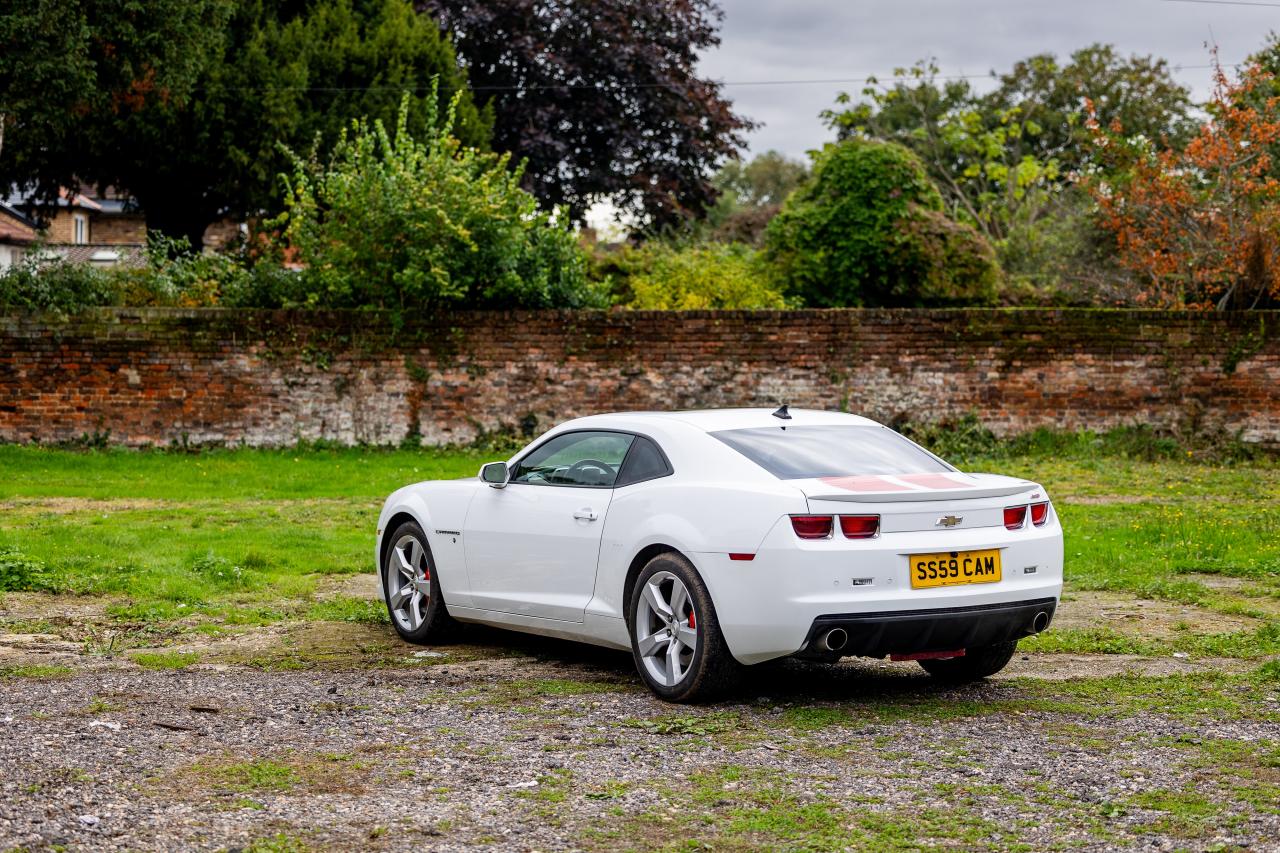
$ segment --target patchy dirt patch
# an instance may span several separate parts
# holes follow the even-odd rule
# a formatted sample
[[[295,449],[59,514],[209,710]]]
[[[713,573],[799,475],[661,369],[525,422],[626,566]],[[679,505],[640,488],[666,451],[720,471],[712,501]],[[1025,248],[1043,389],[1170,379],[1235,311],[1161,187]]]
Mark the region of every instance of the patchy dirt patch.
[[[103,621],[107,607],[113,602],[105,598],[93,596],[57,595],[22,592],[7,592],[0,596],[0,619],[6,622],[42,620],[53,623],[60,622],[83,623]]]
[[[173,502],[155,499],[96,499],[73,497],[47,497],[38,498],[13,499],[0,501],[0,510],[35,509],[56,515],[159,509],[173,504]]]
[[[1123,593],[1071,590],[1062,600],[1053,620],[1053,628],[1085,630],[1103,628],[1123,634],[1159,640],[1171,638],[1186,632],[1209,634],[1254,630],[1261,625],[1261,621],[1244,616],[1227,615],[1203,608],[1163,601],[1136,598]]]
[[[356,574],[324,575],[317,582],[315,597],[320,600],[331,600],[344,597],[364,599],[375,601],[379,600],[378,579],[374,572],[370,571]]]
[[[1234,658],[1211,658],[1163,656],[1155,657],[1124,655],[1019,654],[995,679],[1005,679],[1026,677],[1047,680],[1108,677],[1122,675],[1155,677],[1199,673],[1239,673],[1251,671],[1258,666],[1258,661],[1246,661]]]

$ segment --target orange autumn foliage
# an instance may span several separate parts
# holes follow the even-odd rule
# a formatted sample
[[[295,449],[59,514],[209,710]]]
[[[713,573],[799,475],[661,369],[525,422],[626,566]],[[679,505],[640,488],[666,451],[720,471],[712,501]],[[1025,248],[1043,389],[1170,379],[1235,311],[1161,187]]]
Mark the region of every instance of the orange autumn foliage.
[[[1184,150],[1156,150],[1147,139],[1125,137],[1121,126],[1100,127],[1091,103],[1085,111],[1099,169],[1081,179],[1097,205],[1102,226],[1115,238],[1120,266],[1133,277],[1133,302],[1163,308],[1257,308],[1280,300],[1280,182],[1276,177],[1271,147],[1280,141],[1280,96],[1273,95],[1272,76],[1257,66],[1246,68],[1234,82],[1222,68],[1214,55],[1214,92],[1206,108],[1209,118]]]

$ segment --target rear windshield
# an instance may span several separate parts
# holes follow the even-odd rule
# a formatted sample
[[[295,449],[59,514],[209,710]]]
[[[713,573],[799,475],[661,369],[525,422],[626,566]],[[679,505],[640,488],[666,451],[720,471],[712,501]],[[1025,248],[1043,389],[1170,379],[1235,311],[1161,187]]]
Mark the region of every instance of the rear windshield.
[[[779,478],[784,480],[874,474],[937,473],[956,470],[887,428],[876,426],[790,426],[717,431],[710,434]]]

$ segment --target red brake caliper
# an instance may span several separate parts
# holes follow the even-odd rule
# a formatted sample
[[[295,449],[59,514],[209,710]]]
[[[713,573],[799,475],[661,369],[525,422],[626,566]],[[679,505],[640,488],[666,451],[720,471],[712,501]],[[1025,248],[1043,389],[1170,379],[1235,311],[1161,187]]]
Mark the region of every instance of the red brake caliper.
[[[691,610],[689,617],[688,624],[691,629],[696,629],[695,613]]]

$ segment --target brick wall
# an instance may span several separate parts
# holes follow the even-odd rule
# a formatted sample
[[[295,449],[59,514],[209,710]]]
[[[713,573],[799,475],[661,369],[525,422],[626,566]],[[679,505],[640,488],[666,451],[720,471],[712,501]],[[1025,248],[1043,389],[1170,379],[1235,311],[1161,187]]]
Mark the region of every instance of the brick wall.
[[[74,216],[78,214],[88,217],[88,242],[94,244],[145,244],[147,239],[145,217],[139,214],[124,214],[102,215],[83,209],[71,210],[59,207],[50,219],[46,231],[47,239],[54,243],[74,243]]]
[[[904,418],[927,421],[974,413],[999,433],[1019,432],[1040,425],[1101,428],[1140,423],[1181,431],[1227,429],[1253,441],[1280,448],[1280,315],[1072,310],[858,310],[767,312],[476,313],[406,319],[400,326],[380,314],[113,308],[67,319],[29,313],[0,316],[0,440],[50,442],[109,429],[112,441],[141,445],[179,441],[267,445],[322,438],[343,442],[396,443],[415,431],[428,443],[467,442],[483,430],[544,428],[568,417],[601,411],[778,404],[848,410],[886,421]]]
[[[145,217],[139,214],[123,214],[125,215],[94,216],[91,228],[91,239],[93,243],[116,244],[145,244],[147,240]]]

